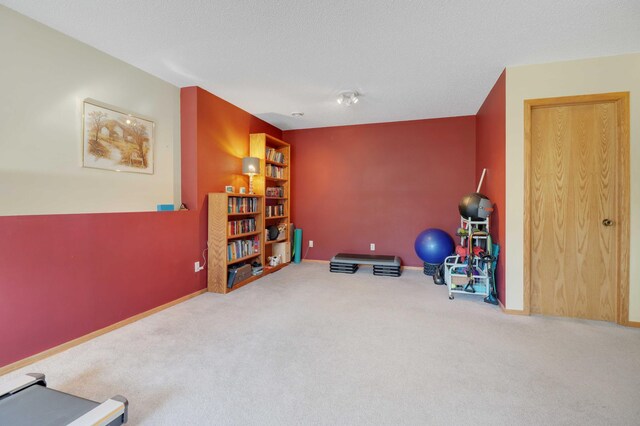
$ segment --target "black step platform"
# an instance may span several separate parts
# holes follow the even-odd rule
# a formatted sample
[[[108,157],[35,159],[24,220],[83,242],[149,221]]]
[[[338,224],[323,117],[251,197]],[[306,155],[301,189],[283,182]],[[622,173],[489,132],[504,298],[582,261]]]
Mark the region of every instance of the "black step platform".
[[[330,272],[341,273],[348,273],[352,274],[356,272],[360,265],[373,265],[373,274],[380,276],[388,276],[399,277],[401,274],[401,262],[400,258],[396,256],[376,255],[366,255],[339,253],[330,260]]]
[[[392,276],[397,277],[401,275],[400,267],[394,267],[378,266],[374,265],[373,268],[373,273],[374,275],[383,276]]]
[[[330,272],[345,273],[353,274],[354,273],[359,269],[359,266],[355,264],[351,264],[335,263],[331,262],[330,265]]]

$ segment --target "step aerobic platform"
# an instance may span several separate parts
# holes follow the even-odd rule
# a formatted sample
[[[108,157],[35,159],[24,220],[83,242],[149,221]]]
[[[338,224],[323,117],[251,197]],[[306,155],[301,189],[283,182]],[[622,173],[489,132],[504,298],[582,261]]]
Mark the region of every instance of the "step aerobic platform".
[[[330,272],[345,273],[353,274],[354,273],[359,269],[359,266],[355,264],[344,264],[340,263],[334,264],[335,263],[330,263]]]
[[[339,253],[332,258],[330,262],[330,272],[343,273],[347,273],[354,274],[358,269],[359,265],[373,265],[373,275],[384,276],[390,276],[399,277],[401,274],[401,260],[398,256],[378,255],[369,255],[357,254]]]

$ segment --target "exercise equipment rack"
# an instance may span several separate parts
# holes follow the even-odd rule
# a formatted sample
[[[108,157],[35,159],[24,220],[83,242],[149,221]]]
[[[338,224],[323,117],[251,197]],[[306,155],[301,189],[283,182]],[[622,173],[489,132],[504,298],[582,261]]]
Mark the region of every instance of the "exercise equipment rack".
[[[467,218],[460,216],[460,229],[467,231],[468,235],[464,236],[460,236],[460,245],[466,248],[472,260],[470,264],[467,256],[463,261],[461,254],[449,255],[444,261],[445,281],[447,285],[450,300],[454,300],[454,294],[469,294],[481,296],[489,296],[491,290],[490,285],[490,273],[488,265],[478,256],[472,256],[474,247],[480,247],[484,250],[490,250],[489,244],[490,238],[490,223],[489,218],[476,220],[469,217]]]

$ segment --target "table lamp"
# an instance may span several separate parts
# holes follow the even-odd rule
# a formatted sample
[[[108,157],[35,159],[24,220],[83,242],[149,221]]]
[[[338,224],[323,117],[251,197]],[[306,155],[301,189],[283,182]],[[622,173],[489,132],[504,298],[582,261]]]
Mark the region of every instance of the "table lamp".
[[[249,176],[249,194],[253,194],[253,176],[260,173],[260,159],[256,157],[245,157],[242,161],[242,173]]]

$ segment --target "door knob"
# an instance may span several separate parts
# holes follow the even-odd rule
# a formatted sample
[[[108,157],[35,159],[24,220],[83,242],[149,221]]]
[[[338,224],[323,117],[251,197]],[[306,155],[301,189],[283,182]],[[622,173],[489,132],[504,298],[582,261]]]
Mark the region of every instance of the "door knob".
[[[611,226],[613,225],[613,221],[609,219],[604,219],[602,222],[603,225],[606,226]]]

